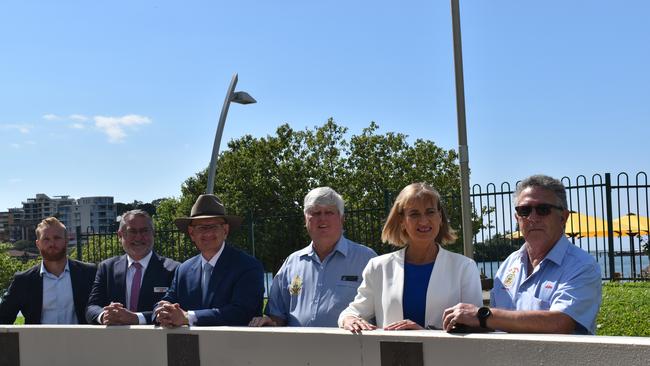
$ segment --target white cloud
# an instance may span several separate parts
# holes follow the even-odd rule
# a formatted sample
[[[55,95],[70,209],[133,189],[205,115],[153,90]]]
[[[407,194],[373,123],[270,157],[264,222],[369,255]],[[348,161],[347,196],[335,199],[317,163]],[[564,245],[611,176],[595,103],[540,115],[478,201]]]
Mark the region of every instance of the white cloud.
[[[73,123],[69,125],[70,128],[77,129],[85,129],[85,124],[81,123]]]
[[[26,134],[30,133],[32,126],[28,124],[2,124],[4,125],[0,125],[0,129],[9,130],[17,130],[21,133]]]
[[[126,136],[125,128],[136,128],[140,125],[150,124],[151,120],[147,117],[133,114],[120,117],[94,116],[95,126],[107,135],[110,143],[118,143],[123,142],[127,135]]]
[[[60,120],[63,119],[62,117],[58,116],[55,114],[46,114],[42,116],[43,119],[52,121],[56,120]]]
[[[68,115],[68,119],[75,121],[78,121],[83,122],[88,120],[89,119],[87,116],[79,114],[73,114],[69,116]]]

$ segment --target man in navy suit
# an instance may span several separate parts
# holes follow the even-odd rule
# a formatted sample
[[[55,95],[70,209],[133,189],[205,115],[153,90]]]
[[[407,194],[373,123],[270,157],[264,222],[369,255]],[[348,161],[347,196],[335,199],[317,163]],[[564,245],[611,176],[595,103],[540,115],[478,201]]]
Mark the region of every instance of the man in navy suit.
[[[23,314],[26,324],[86,324],[84,314],[88,297],[95,274],[96,268],[94,264],[74,260],[67,257],[67,244],[68,240],[66,228],[56,217],[48,217],[39,223],[36,229],[36,245],[42,257],[42,262],[23,272],[16,273],[0,305],[0,324],[13,324],[19,311]]]
[[[169,290],[155,310],[155,321],[165,327],[176,327],[184,325],[197,326],[246,325],[253,317],[261,314],[263,303],[263,267],[259,261],[245,253],[225,243],[229,231],[237,229],[241,224],[243,218],[225,214],[225,208],[215,195],[207,194],[199,196],[192,209],[190,217],[176,219],[175,223],[179,229],[189,235],[201,253],[186,261],[178,267]]]
[[[86,318],[89,324],[122,325],[152,324],[152,308],[161,299],[168,289],[176,269],[180,263],[158,255],[152,251],[154,240],[154,231],[152,219],[146,211],[140,210],[131,210],[123,214],[118,232],[118,236],[126,254],[110,258],[100,263],[88,303]]]

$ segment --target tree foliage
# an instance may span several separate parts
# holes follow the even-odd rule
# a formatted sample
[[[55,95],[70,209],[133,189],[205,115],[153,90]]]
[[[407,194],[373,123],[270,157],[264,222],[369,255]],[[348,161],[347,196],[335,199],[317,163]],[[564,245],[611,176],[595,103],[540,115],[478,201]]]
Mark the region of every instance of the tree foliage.
[[[230,212],[246,217],[245,226],[228,239],[259,257],[269,270],[275,271],[288,254],[308,244],[302,213],[303,200],[306,193],[315,187],[328,185],[343,195],[346,202],[346,236],[375,248],[379,253],[393,249],[379,243],[379,236],[385,215],[392,204],[393,197],[406,185],[421,181],[428,182],[438,189],[443,196],[454,227],[460,228],[460,206],[458,199],[460,188],[456,151],[439,148],[433,141],[417,139],[411,144],[405,134],[391,132],[378,134],[379,126],[373,122],[358,135],[348,136],[346,128],[330,119],[323,124],[312,129],[295,130],[286,123],[278,127],[275,135],[258,138],[247,135],[228,143],[228,148],[218,157],[214,191]],[[181,197],[160,201],[155,219],[158,226],[169,227],[175,217],[186,216],[197,197],[206,190],[207,169],[187,179],[181,187]],[[363,216],[354,209],[365,209]]]
[[[5,252],[12,247],[8,244],[0,244],[0,299],[3,297],[15,273],[29,268],[36,264],[38,260],[33,260],[23,261],[17,258],[13,258]]]

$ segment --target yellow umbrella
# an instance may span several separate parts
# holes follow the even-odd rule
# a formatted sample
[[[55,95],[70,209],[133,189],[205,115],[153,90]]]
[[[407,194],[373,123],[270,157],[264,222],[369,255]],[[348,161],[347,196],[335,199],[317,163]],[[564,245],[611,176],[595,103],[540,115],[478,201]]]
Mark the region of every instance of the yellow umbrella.
[[[650,232],[649,217],[639,216],[633,213],[628,213],[628,214],[613,220],[613,229],[616,234],[621,235],[635,236],[638,235],[648,235]]]
[[[514,232],[506,234],[504,238],[515,239],[523,238],[523,234],[519,231],[514,231]]]
[[[565,226],[565,232],[566,236],[574,238],[602,236],[600,235],[606,231],[605,222],[601,219],[591,216],[582,214],[571,210]],[[512,239],[518,239],[523,237],[523,234],[519,231],[514,232],[504,236]]]
[[[571,210],[565,226],[565,234],[569,237],[575,237],[579,238],[584,237],[592,237],[599,236],[600,233],[606,230],[606,224],[602,219],[587,215],[582,214]]]

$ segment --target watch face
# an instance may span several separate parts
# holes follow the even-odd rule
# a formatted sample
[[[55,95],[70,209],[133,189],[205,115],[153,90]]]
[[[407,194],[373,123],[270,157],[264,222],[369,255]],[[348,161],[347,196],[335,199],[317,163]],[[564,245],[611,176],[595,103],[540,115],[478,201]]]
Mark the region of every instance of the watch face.
[[[487,307],[480,307],[477,314],[479,318],[480,319],[484,319],[490,316],[491,314],[491,310]]]

